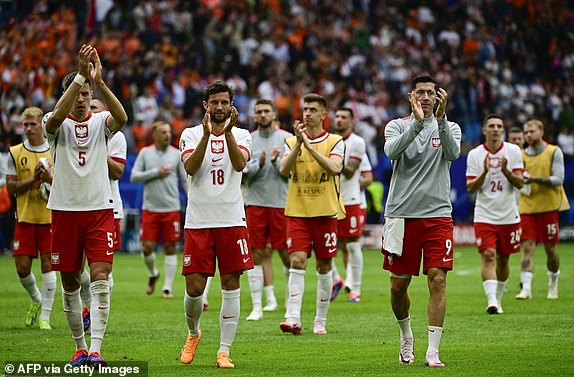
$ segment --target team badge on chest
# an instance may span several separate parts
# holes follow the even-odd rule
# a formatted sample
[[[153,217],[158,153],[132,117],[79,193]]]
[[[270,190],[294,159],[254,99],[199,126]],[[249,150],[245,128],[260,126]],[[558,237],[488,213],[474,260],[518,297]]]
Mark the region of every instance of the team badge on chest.
[[[76,124],[74,129],[75,133],[75,137],[77,141],[78,145],[83,145],[87,143],[88,141],[88,125],[86,124]]]
[[[224,142],[221,140],[211,140],[211,153],[214,154],[220,154],[224,153]]]
[[[437,148],[441,147],[441,142],[440,138],[434,137],[432,139],[432,146],[433,148]]]

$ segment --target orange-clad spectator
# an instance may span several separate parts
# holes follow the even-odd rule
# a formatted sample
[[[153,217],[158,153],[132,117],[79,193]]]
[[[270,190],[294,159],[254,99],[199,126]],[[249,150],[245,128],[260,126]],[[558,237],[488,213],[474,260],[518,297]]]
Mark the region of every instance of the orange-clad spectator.
[[[140,49],[142,44],[140,40],[137,36],[133,35],[127,35],[123,43],[123,46],[122,51],[126,53],[128,56],[132,56]]]
[[[464,59],[467,64],[471,65],[475,65],[477,61],[480,47],[480,42],[475,33],[473,33],[470,37],[464,40],[463,45]]]
[[[177,148],[179,148],[179,142],[181,134],[186,127],[187,129],[187,122],[185,118],[184,120],[184,115],[182,107],[175,107],[173,110],[173,117],[170,123],[172,131],[172,142],[171,144]]]
[[[136,121],[131,128],[133,136],[136,152],[138,152],[147,145],[152,143],[151,126],[143,123],[142,119],[140,114],[136,114]]]
[[[125,53],[122,45],[120,42],[120,32],[112,31],[105,34],[96,47],[102,59],[112,64],[118,63],[121,55]]]
[[[177,48],[172,44],[169,36],[164,36],[162,41],[161,50],[163,58],[164,65],[166,68],[170,68],[174,67],[177,62],[177,58],[178,54]]]
[[[270,9],[277,14],[280,14],[282,9],[280,0],[266,0],[265,3],[266,7]]]

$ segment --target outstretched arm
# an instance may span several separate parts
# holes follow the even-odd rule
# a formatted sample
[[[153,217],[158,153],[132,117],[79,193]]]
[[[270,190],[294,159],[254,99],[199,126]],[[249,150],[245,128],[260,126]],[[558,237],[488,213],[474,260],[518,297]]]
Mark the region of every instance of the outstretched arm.
[[[105,102],[108,106],[111,116],[107,118],[106,123],[107,127],[114,133],[118,131],[126,124],[128,117],[121,103],[105,83],[102,76],[102,67],[101,62],[96,50],[94,48],[94,65],[90,72],[91,79],[93,80],[95,86],[97,86],[101,93]]]

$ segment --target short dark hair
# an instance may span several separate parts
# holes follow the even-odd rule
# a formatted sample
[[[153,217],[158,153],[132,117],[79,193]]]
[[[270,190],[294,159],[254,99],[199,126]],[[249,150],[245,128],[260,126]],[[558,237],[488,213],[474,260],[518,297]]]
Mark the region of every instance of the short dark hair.
[[[204,99],[206,102],[208,101],[210,96],[214,94],[225,92],[228,92],[231,102],[233,99],[233,91],[231,87],[225,82],[221,80],[218,80],[211,83],[205,88],[204,93]]]
[[[273,101],[272,101],[268,99],[261,98],[256,101],[255,106],[260,105],[270,105],[274,110],[274,105]]]
[[[306,94],[303,98],[303,102],[306,103],[318,102],[319,103],[324,107],[322,108],[327,108],[327,102],[325,98],[324,97],[314,93]]]
[[[171,124],[170,126],[169,122],[161,120],[157,120],[159,121],[155,121],[152,125],[152,132],[155,132],[159,126],[168,125],[170,128],[171,130]]]
[[[430,82],[434,84],[435,86],[435,91],[436,89],[437,84],[436,82],[432,76],[425,74],[421,75],[419,75],[413,78],[412,83],[412,89],[414,89],[418,83],[425,83]]]
[[[63,90],[66,91],[73,81],[75,77],[78,73],[78,71],[73,71],[66,75],[63,80],[62,83]],[[89,78],[86,77],[86,79],[85,83],[89,83],[88,84],[91,88],[91,83],[89,79]]]
[[[524,133],[523,129],[519,128],[521,127],[514,126],[509,129],[508,133],[519,133],[523,134]]]
[[[345,111],[349,113],[352,119],[354,118],[354,113],[352,109],[348,107],[338,107],[335,112],[340,111]]]
[[[492,119],[500,119],[504,124],[504,119],[500,115],[492,113],[487,115],[486,115],[484,119],[483,120],[483,125],[486,125],[489,120]]]

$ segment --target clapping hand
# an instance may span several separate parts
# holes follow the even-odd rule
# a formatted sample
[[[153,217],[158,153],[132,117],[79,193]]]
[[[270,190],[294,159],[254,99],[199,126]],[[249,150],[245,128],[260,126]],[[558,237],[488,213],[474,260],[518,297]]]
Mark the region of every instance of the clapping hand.
[[[303,144],[307,149],[311,149],[311,145],[308,137],[305,131],[306,131],[306,127],[304,123],[297,120],[294,123],[294,131],[297,138],[298,145]]]
[[[207,108],[203,118],[202,120],[202,124],[205,138],[206,137],[209,137],[210,133],[211,135],[212,127],[210,114],[210,110],[211,109]]]
[[[501,169],[503,172],[507,171],[508,161],[505,157],[502,157],[501,160]]]
[[[79,74],[87,78],[89,77],[90,71],[90,64],[91,58],[94,48],[90,45],[84,45],[80,48],[79,55],[79,61],[78,70]]]
[[[441,119],[444,118],[446,109],[448,96],[447,92],[443,88],[439,88],[437,94],[438,108],[437,106],[436,117],[437,119]]]
[[[92,52],[91,57],[92,62],[89,63],[90,71],[90,78],[94,84],[97,84],[103,82],[102,73],[102,65],[98,54],[96,49],[94,48]]]
[[[265,158],[266,154],[265,150],[262,150],[259,157],[259,168],[262,169],[265,163]]]
[[[232,128],[237,126],[238,124],[238,110],[232,105],[231,107],[230,114],[229,118],[226,120],[224,128],[224,132],[231,132]]]
[[[422,123],[424,119],[424,114],[421,103],[416,97],[414,91],[413,93],[412,91],[408,93],[409,100],[411,105],[411,110],[414,115],[417,122]]]

